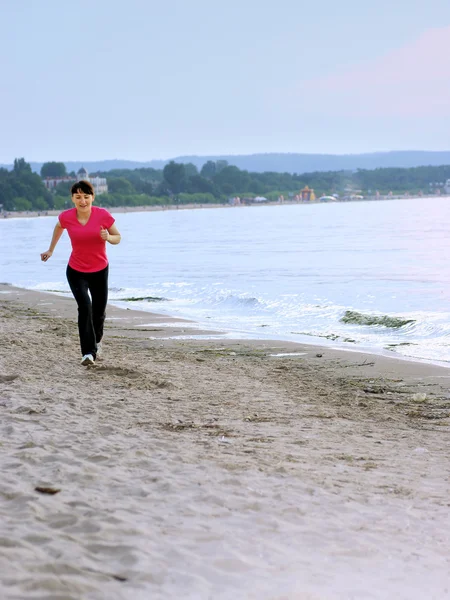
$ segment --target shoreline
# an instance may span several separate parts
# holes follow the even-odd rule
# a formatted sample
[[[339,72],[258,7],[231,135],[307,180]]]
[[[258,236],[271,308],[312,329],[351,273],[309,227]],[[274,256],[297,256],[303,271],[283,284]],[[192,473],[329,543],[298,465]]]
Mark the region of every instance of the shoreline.
[[[276,597],[337,600],[344,597],[409,600],[446,597],[450,588],[450,559],[446,532],[450,524],[448,509],[450,406],[448,369],[377,356],[271,340],[176,339],[191,321],[109,306],[105,331],[104,358],[93,367],[81,367],[75,302],[70,298],[0,285],[0,401],[2,440],[0,456],[3,483],[0,500],[0,591],[2,598],[58,595],[68,600],[112,598],[138,600],[189,597],[201,600],[272,600]],[[172,339],[167,339],[168,329],[157,325],[170,322]]]
[[[378,363],[381,369],[387,369],[392,372],[396,371],[414,371],[425,376],[436,376],[450,379],[449,365],[411,357],[395,356],[385,353],[376,353],[370,349],[342,348],[329,344],[323,344],[306,341],[292,341],[265,337],[257,338],[227,337],[228,332],[211,329],[202,329],[201,325],[191,320],[154,312],[119,307],[108,302],[105,329],[125,329],[128,336],[138,339],[150,339],[155,342],[160,342],[170,345],[179,341],[186,344],[234,344],[267,348],[272,347],[279,349],[281,354],[321,354],[321,359],[326,352],[328,357],[333,360],[368,362],[372,364]],[[57,311],[57,318],[74,320],[76,316],[76,305],[71,295],[63,296],[55,293],[31,290],[12,286],[6,283],[0,283],[0,299],[24,303],[32,310],[38,310],[50,317]],[[164,325],[158,328],[159,323]]]
[[[393,200],[404,200],[440,198],[450,198],[450,196],[442,195],[434,196],[396,196],[390,197],[384,196],[379,198],[369,197],[360,199],[342,200],[336,200],[336,202],[321,202],[317,199],[313,201],[292,201],[286,200],[283,202],[273,201],[235,205],[228,203],[194,204],[138,206],[106,207],[111,213],[121,214],[131,212],[160,212],[176,210],[190,210],[220,208],[231,208],[236,209],[258,207],[264,206],[268,207],[279,206],[304,205],[346,204],[356,202],[379,202]],[[0,219],[29,218],[34,218],[51,216],[54,217],[59,215],[64,209],[57,210],[53,209],[42,211],[22,211],[0,212]]]
[[[387,360],[395,360],[414,364],[435,366],[444,369],[450,369],[449,362],[398,354],[393,351],[389,351],[383,348],[378,349],[365,346],[359,347],[345,346],[334,341],[323,339],[317,336],[320,341],[315,342],[310,340],[306,334],[301,336],[299,340],[289,340],[282,337],[274,337],[267,334],[245,338],[245,334],[232,338],[232,332],[221,329],[203,329],[200,323],[181,317],[115,305],[112,299],[108,303],[108,312],[112,309],[116,311],[129,311],[141,322],[155,320],[166,323],[190,323],[180,334],[179,329],[165,326],[163,331],[170,333],[175,337],[182,335],[187,340],[196,336],[202,336],[205,341],[222,340],[240,341],[244,343],[267,343],[280,344],[290,348],[303,347],[310,347],[318,352],[323,350],[362,355],[373,357],[381,357]],[[55,292],[38,291],[26,288],[15,287],[11,283],[0,283],[0,295],[9,290],[41,295],[45,294],[51,297],[63,298],[71,302],[72,298],[70,291],[66,294]]]

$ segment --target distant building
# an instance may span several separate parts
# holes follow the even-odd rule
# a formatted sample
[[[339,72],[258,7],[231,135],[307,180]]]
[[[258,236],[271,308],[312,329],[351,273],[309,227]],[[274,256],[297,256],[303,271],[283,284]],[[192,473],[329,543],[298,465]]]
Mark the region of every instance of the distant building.
[[[93,185],[95,194],[97,195],[108,192],[107,179],[95,176],[91,177],[85,168],[81,167],[77,173],[77,177],[70,176],[51,178],[48,177],[43,180],[44,185],[48,190],[52,191],[61,183],[70,183],[82,180],[87,180]]]
[[[445,184],[444,189],[446,194],[450,194],[450,179],[448,179]]]
[[[316,197],[313,189],[309,188],[308,186],[304,186],[306,187],[302,189],[300,193],[300,197],[302,201],[315,201]]]
[[[93,185],[96,196],[97,195],[108,192],[107,179],[96,176],[89,176],[89,174],[85,168],[81,167],[77,173],[77,180],[87,180]]]
[[[44,179],[43,180],[44,185],[47,189],[51,191],[56,188],[57,185],[61,183],[68,182],[72,182],[76,180],[74,178],[69,176],[64,176],[66,177],[62,177],[52,178],[48,177]]]

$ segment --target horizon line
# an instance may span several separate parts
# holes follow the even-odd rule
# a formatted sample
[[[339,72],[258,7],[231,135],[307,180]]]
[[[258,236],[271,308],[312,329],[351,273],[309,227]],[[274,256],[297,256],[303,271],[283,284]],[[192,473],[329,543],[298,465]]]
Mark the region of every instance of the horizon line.
[[[95,162],[111,162],[115,161],[144,163],[151,162],[165,162],[181,158],[207,158],[236,157],[246,157],[276,155],[290,156],[292,155],[305,156],[350,157],[385,154],[408,153],[428,153],[437,154],[450,152],[450,148],[446,150],[407,149],[403,150],[384,150],[365,152],[334,153],[318,152],[309,153],[303,152],[279,152],[275,151],[265,152],[255,152],[247,154],[182,154],[165,158],[138,159],[116,158],[82,159],[52,160],[47,160],[25,159],[25,157],[15,157],[11,163],[0,163],[2,166],[9,165],[13,165],[14,160],[18,158],[23,158],[29,163],[62,162],[80,162],[84,163]]]

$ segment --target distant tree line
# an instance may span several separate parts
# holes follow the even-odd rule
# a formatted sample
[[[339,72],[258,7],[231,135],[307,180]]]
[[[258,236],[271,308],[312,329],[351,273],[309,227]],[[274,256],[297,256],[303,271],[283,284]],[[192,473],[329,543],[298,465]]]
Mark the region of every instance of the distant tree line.
[[[122,200],[125,204],[140,203],[136,195],[145,194],[151,197],[151,204],[162,204],[196,202],[225,202],[231,196],[250,197],[262,194],[270,200],[276,199],[281,195],[287,197],[298,194],[303,187],[308,186],[314,189],[317,196],[336,193],[342,196],[352,191],[368,195],[375,195],[377,191],[381,194],[403,194],[434,193],[438,190],[443,190],[446,180],[450,178],[450,166],[435,167],[431,166],[404,169],[400,168],[387,168],[371,170],[317,172],[298,174],[271,172],[258,173],[245,171],[221,161],[207,161],[199,171],[193,163],[185,164],[170,162],[162,170],[150,169],[119,170],[98,173],[108,179],[109,194],[101,197],[102,205],[118,206]],[[201,193],[202,198],[195,199]]]
[[[32,172],[30,165],[22,158],[14,159],[14,165],[12,171],[2,168],[0,170],[0,208],[6,211],[22,211],[33,210],[44,211],[54,207],[54,203],[51,193],[44,186],[41,179],[38,174]]]
[[[92,174],[107,178],[109,193],[97,196],[98,205],[113,207],[131,206],[222,203],[232,196],[249,197],[261,195],[272,201],[283,195],[286,199],[295,195],[306,185],[315,190],[316,196],[332,194],[344,195],[352,191],[365,195],[386,194],[390,192],[394,194],[425,194],[442,190],[444,184],[450,177],[450,166],[429,166],[409,168],[383,168],[371,170],[317,172],[298,174],[271,172],[258,173],[246,171],[230,165],[225,160],[208,160],[200,170],[192,163],[183,164],[172,161],[162,169],[140,168],[131,170],[119,169]],[[75,177],[75,173],[67,173],[65,164],[61,162],[48,162],[43,164],[40,176],[32,172],[30,165],[22,158],[15,159],[12,171],[0,168],[0,203],[5,211],[15,211],[61,209],[72,206],[69,194],[72,181],[63,181],[50,193],[44,186],[42,178],[49,177],[54,178]]]

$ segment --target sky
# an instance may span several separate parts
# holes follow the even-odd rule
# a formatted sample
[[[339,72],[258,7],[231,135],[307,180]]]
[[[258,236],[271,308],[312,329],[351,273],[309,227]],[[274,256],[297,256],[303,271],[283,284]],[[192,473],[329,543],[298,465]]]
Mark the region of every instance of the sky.
[[[187,155],[211,155],[286,152],[341,154],[396,150],[450,150],[450,0],[179,0],[0,0],[0,53],[2,60],[0,83],[0,163],[11,163],[18,156],[30,161],[123,159],[145,161]]]

